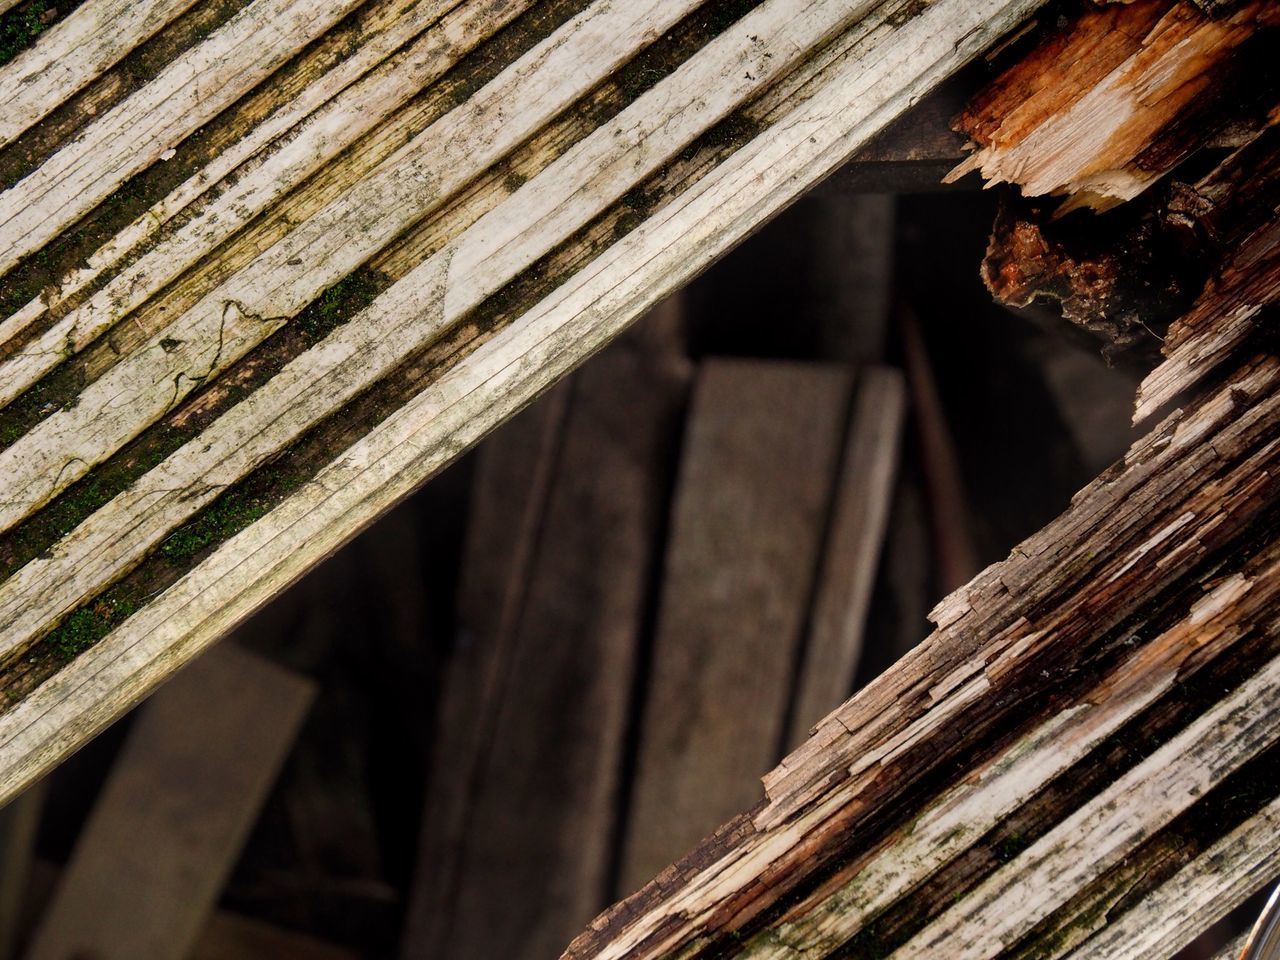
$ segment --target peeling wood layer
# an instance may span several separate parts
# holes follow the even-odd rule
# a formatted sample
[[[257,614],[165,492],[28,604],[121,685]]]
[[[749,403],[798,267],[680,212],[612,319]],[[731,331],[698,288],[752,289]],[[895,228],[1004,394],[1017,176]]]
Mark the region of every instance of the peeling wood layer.
[[[1280,576],[1275,487],[1280,363],[1258,356],[1203,402],[1171,416],[1131,450],[1125,461],[1078,495],[1070,511],[941,604],[932,614],[940,629],[896,667],[817,726],[812,738],[765,778],[766,800],[594,924],[570,949],[569,957],[745,956],[920,955],[934,940],[973,956],[1063,955],[1059,943],[1088,956],[1090,939],[1106,929],[1086,907],[1092,891],[1125,862],[1139,863],[1184,816],[1214,812],[1195,834],[1212,842],[1235,827],[1220,802],[1223,791],[1272,798],[1274,759],[1250,766],[1279,740],[1268,719],[1256,729],[1246,715],[1274,714]],[[1177,771],[1178,788],[1157,786],[1165,771]],[[1114,922],[1135,905],[1125,902],[1105,919]],[[1079,845],[1080,836],[1096,828],[1099,843]],[[1169,936],[1189,939],[1199,932],[1184,925]],[[1165,799],[1140,799],[1149,787]]]
[[[988,183],[1012,182],[1027,196],[1068,195],[1057,211],[1059,215],[1081,206],[1101,210],[1138,196],[1187,156],[1187,132],[1229,138],[1274,122],[1275,79],[1268,67],[1275,58],[1280,10],[1264,0],[1245,3],[1221,18],[1208,17],[1189,2],[1138,0],[1092,8],[1049,36],[985,90],[958,119],[958,127],[970,137],[975,151],[951,173],[952,179],[978,170]]]

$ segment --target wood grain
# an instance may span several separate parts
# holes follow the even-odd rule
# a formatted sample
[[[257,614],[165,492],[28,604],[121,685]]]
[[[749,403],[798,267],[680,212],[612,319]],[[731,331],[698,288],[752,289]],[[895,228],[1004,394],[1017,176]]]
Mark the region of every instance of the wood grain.
[[[877,130],[1035,7],[1035,0],[985,0],[981,4],[812,3],[799,10],[775,0],[705,16],[689,7],[560,2],[520,11],[474,2],[451,23],[504,26],[376,127],[209,254],[197,243],[163,268],[183,274],[107,320],[93,342],[59,347],[58,363],[1,411],[5,464],[4,535],[8,709],[0,719],[0,766],[6,795],[52,763],[587,356],[848,157]],[[48,133],[51,151],[4,195],[6,263],[31,252],[0,288],[19,313],[113,242],[102,273],[57,307],[6,326],[6,353],[34,337],[195,216],[237,181],[272,189],[250,162],[242,182],[231,171],[201,200],[200,171],[258,128],[297,97],[296,128],[360,71],[329,76],[347,30],[331,5],[317,18],[298,0],[274,26],[286,39],[226,46],[277,0],[257,0],[91,123],[74,143],[42,120],[14,146]],[[199,79],[214,91],[193,114],[161,94],[162,78],[216,61]],[[158,232],[115,236],[176,190],[196,204]],[[371,258],[384,301],[347,306],[333,286]],[[74,158],[105,139],[128,155],[81,169]],[[445,180],[424,186],[407,160],[432,142],[430,166]],[[396,4],[383,2],[369,44],[394,27]],[[222,104],[209,144],[187,135]],[[73,197],[71,204],[33,214],[50,190]],[[305,469],[282,482],[277,473],[306,461]],[[207,441],[184,445],[216,421]],[[370,52],[360,69],[383,70]],[[17,228],[36,215],[37,231]]]
[[[825,543],[810,627],[792,706],[788,746],[796,746],[806,738],[812,726],[850,695],[861,654],[868,610],[889,514],[905,411],[905,388],[901,374],[888,367],[869,367],[857,373],[856,388]]]

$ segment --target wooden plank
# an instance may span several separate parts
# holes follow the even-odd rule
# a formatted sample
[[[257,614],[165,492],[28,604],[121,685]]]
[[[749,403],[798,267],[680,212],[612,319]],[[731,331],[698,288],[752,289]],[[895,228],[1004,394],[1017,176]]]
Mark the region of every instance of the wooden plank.
[[[905,306],[899,313],[899,325],[923,472],[929,499],[931,525],[940,587],[949,594],[969,581],[981,568],[969,520],[970,513],[959,457],[950,430],[919,321]]]
[[[164,154],[238,98],[354,8],[359,0],[256,0],[204,41],[180,56],[148,84],[100,118],[37,169],[0,194],[0,270],[7,271],[23,257],[32,254],[111,194],[121,183],[161,159]],[[55,32],[50,30],[29,53],[37,56]],[[271,42],[252,42],[265,34]],[[7,67],[21,68],[17,60]]]
[[[984,885],[935,920],[891,956],[896,960],[925,955],[943,949],[959,960],[989,957],[1006,949],[1031,930],[1035,923],[1084,886],[1083,877],[1099,874],[1142,843],[1238,767],[1280,739],[1280,716],[1272,708],[1280,698],[1280,661],[1272,660],[1254,677],[1039,840],[1021,856],[983,881]],[[1124,938],[1121,956],[1133,956],[1134,940]],[[1269,835],[1274,814],[1262,818]],[[1166,955],[1158,946],[1143,956]],[[1089,956],[1107,955],[1094,948],[1084,952]],[[1141,927],[1127,933],[1144,933]]]
[[[964,104],[961,91],[972,88],[972,81],[964,82],[964,73],[936,89],[878,134],[818,187],[816,193],[825,197],[862,193],[896,194],[950,190],[970,185],[967,181],[957,184],[943,183],[946,176],[964,157],[965,138],[951,129],[951,121]]]
[[[278,927],[250,917],[227,911],[216,911],[203,927],[191,951],[183,960],[353,960],[358,955],[344,948],[295,931]],[[62,871],[55,863],[37,858],[32,865],[31,882],[25,891],[25,934],[29,934],[52,899],[58,885]]]
[[[450,685],[468,687],[466,698],[451,695],[442,733],[445,750],[434,766],[429,789],[447,797],[428,804],[419,877],[402,954],[406,958],[445,956],[536,958],[555,955],[582,924],[607,903],[624,741],[673,449],[689,371],[682,358],[627,335],[572,378],[567,409],[530,410],[517,423],[534,435],[507,452],[490,451],[483,464],[495,475],[479,477],[468,556],[480,566],[468,574],[461,608],[470,613],[468,647]],[[547,476],[536,529],[530,538],[517,523],[500,528],[491,522],[514,500],[504,465],[524,459],[523,478]],[[528,559],[506,564],[498,580],[491,557],[501,552]],[[472,661],[488,658],[487,683],[476,685]],[[560,437],[540,444],[548,419]]]
[[[1175,954],[1229,912],[1231,905],[1240,902],[1273,884],[1280,873],[1274,859],[1280,848],[1280,799],[1272,799],[1260,811],[1222,837],[1114,923],[1083,942],[1068,955],[1073,960],[1092,958],[1099,960],[1162,960]],[[1231,960],[1238,960],[1243,943],[1237,941],[1234,954],[1224,950]]]
[[[6,105],[0,120],[0,146],[4,146],[195,3],[194,0],[89,0],[52,28],[39,44],[23,52],[0,70],[0,102]]]
[[[633,891],[731,814],[757,799],[759,776],[778,756],[835,476],[851,388],[851,373],[841,367],[719,360],[705,363],[699,375],[680,466],[650,679],[643,710],[639,752],[623,855],[622,888]]]
[[[71,861],[27,953],[29,960],[64,960],[70,956],[174,958],[188,957],[297,733],[313,695],[312,683],[232,646],[223,645],[197,661],[144,707],[79,839]]]
[[[895,201],[890,195],[836,195],[825,195],[815,204],[813,228],[818,240],[812,279],[818,301],[815,311],[819,335],[820,358],[851,364],[875,364],[885,360],[892,297]]]
[[[463,4],[443,14],[450,0],[413,4],[407,12],[394,8],[367,26],[363,44],[175,188],[59,280],[57,287],[44,290],[0,324],[0,342],[13,341],[27,328],[40,328],[39,334],[19,344],[0,363],[4,376],[0,398],[11,400],[65,359],[66,348],[83,349],[132,309],[147,301],[200,257],[208,255],[338,155],[401,109],[420,88],[436,79],[528,6],[531,0],[512,0],[499,4]],[[396,49],[416,36],[406,49]]]
[[[507,673],[562,440],[572,381],[566,380],[492,433],[478,451],[458,596],[458,638],[449,658],[438,707],[418,860],[420,867],[415,878],[406,920],[405,953],[409,955],[446,935],[441,926],[451,922],[451,902],[462,868],[474,790],[484,769],[493,732],[510,679]]]
[[[866,620],[889,513],[905,410],[905,386],[900,372],[886,367],[870,367],[858,373],[853,404],[812,613],[812,624],[805,646],[792,709],[788,745],[797,745],[807,738],[812,726],[849,696],[861,656]]]
[[[295,332],[266,342],[232,309],[226,341],[233,353],[257,342],[232,375],[222,367],[221,310],[180,346],[197,363],[166,367],[155,352],[176,348],[162,332],[167,319],[199,302],[238,263],[279,257],[280,235],[316,230],[290,218],[323,208],[333,194],[309,194],[308,208],[271,211],[271,226],[237,240],[230,260],[199,264],[202,278],[120,321],[98,347],[67,360],[68,374],[85,373],[91,389],[117,369],[146,373],[124,393],[103,423],[46,408],[41,380],[6,413],[29,441],[35,431],[64,452],[81,447],[97,465],[83,482],[148,463],[113,449],[162,404],[152,374],[195,372],[205,386],[194,398],[184,377],[162,406],[192,431],[190,415],[242,409],[223,436],[235,446],[267,429],[274,439],[188,489],[196,516],[179,506],[173,488],[129,479],[130,493],[94,525],[112,546],[82,578],[66,565],[47,582],[76,584],[22,595],[14,609],[33,604],[19,623],[22,634],[72,652],[51,658],[34,651],[7,665],[5,681],[22,694],[0,719],[5,793],[27,779],[120,710],[613,336],[645,308],[689,278],[842,161],[900,111],[1036,6],[1035,0],[947,1],[903,12],[897,0],[863,6],[816,2],[800,16],[791,5],[768,0],[712,38],[698,15],[681,22],[691,42],[658,58],[660,79],[639,98],[605,82],[607,111],[588,97],[469,173],[466,196],[428,198],[438,206],[407,234],[391,237],[420,214],[398,208],[374,232],[392,245],[377,253],[392,296],[366,317],[351,309],[330,345]],[[531,49],[565,25],[553,45],[595,45],[595,31],[625,15],[600,0],[579,20],[547,21],[540,12],[520,19]],[[64,514],[27,503],[22,525],[44,524],[50,561],[66,564]],[[215,524],[200,548],[171,563],[173,522]],[[320,246],[284,271],[319,278],[338,268]],[[202,474],[191,445],[152,481]],[[286,394],[296,388],[309,391],[298,420],[280,416]],[[268,491],[249,510],[233,509],[244,482]],[[467,269],[454,275],[430,255],[458,237],[449,254]],[[621,59],[636,62],[656,32],[642,29]],[[54,487],[84,466],[71,459],[54,465]],[[704,110],[685,110],[691,91],[717,93]],[[304,471],[284,485],[272,480],[277,470],[304,462]],[[334,170],[323,190],[342,189],[352,171]],[[27,557],[22,581],[53,569]],[[296,307],[307,295],[307,282],[285,284]],[[99,506],[76,498],[74,526]],[[306,355],[283,379],[262,373]],[[515,162],[526,181],[507,177],[502,162]],[[462,99],[487,90],[483,72]],[[482,136],[492,116],[460,132]],[[460,233],[487,216],[482,229],[462,242]],[[270,398],[250,403],[263,385],[275,384]],[[39,429],[54,417],[72,433]],[[145,581],[137,602],[117,598]],[[335,363],[353,375],[324,380]],[[79,406],[87,410],[106,395],[96,391]],[[50,491],[31,473],[38,501]],[[316,403],[327,392],[346,407]],[[543,72],[536,89],[555,84]],[[483,289],[498,293],[476,305]],[[8,504],[26,499],[16,488]]]

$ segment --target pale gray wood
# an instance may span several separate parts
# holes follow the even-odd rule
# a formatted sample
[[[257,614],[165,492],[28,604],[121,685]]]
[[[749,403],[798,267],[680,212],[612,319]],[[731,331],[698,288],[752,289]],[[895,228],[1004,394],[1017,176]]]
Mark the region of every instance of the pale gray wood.
[[[824,3],[805,21],[788,4],[765,3],[752,23],[779,27],[758,35],[786,46],[806,31],[811,38],[784,58],[766,58],[755,45],[745,57],[792,61],[793,70],[746,108],[762,133],[719,159],[672,202],[659,205],[626,235],[590,249],[590,265],[569,274],[555,290],[501,327],[464,345],[419,391],[248,528],[227,541],[0,717],[5,795],[51,764],[378,515],[611,338],[649,306],[682,284],[842,162],[897,114],[1036,7],[1036,0],[944,1],[903,16],[896,1],[855,7]],[[512,238],[506,255],[488,261],[483,245],[457,247],[483,284],[452,282],[444,290],[446,326],[476,293],[554,244],[603,203],[620,200],[636,183],[637,171],[659,170],[716,116],[726,115],[761,91],[727,70],[742,53],[740,32],[730,31],[636,102],[620,120],[670,137],[634,136],[635,155],[617,153],[616,123],[583,140],[507,197],[513,204],[491,208],[485,231],[505,225],[528,228],[534,235]],[[407,322],[430,340],[434,327],[419,309],[439,291],[417,274],[387,303],[391,313],[339,338],[346,346],[322,343],[277,384],[276,390],[308,387],[322,393],[336,385],[309,376],[349,349],[339,398],[379,375],[356,360],[372,347],[384,363]],[[254,435],[292,436],[322,410],[309,400],[302,420],[283,419],[274,407],[265,423],[242,411],[235,419]],[[678,86],[717,92],[716,107],[707,115],[666,114]],[[153,530],[136,540],[117,540],[107,559],[134,563],[154,545]],[[196,333],[211,358],[216,351],[215,324]],[[66,573],[83,588],[99,574],[77,566]],[[123,401],[117,417],[141,427]],[[45,633],[58,619],[31,614]],[[734,82],[723,88],[707,80],[723,74]],[[175,493],[203,498],[208,486]],[[125,529],[139,531],[144,517],[136,515]],[[533,217],[534,209],[554,210],[555,216]],[[328,269],[323,258],[305,269]],[[398,275],[409,281],[412,263]]]

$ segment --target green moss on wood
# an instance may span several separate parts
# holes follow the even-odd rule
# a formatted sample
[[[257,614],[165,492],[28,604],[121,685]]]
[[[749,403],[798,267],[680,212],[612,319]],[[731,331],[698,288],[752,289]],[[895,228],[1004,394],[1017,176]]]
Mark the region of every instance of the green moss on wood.
[[[0,17],[0,65],[6,64],[34,42],[36,38],[61,17],[64,11],[46,0],[29,0]],[[63,4],[64,10],[69,5]]]

